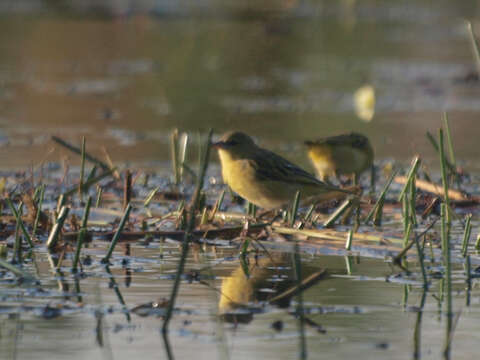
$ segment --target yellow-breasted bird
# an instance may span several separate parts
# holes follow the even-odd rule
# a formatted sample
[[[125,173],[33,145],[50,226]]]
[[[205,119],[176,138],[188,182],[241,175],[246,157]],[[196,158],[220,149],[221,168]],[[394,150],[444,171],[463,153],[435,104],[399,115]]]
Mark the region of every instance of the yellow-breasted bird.
[[[369,140],[364,135],[352,132],[352,133],[323,138],[315,141],[305,141],[308,149],[308,155],[317,172],[318,177],[324,181],[328,181],[328,177],[336,175],[337,179],[340,175],[349,175],[353,174],[356,182],[360,174],[368,168],[372,166],[374,157],[374,152]]]
[[[222,175],[225,183],[229,185],[231,189],[245,199],[256,205],[268,210],[280,207],[292,201],[297,191],[300,190],[302,202],[309,200],[318,202],[340,197],[350,192],[325,183],[317,179],[312,175],[280,156],[270,151],[257,146],[249,136],[241,132],[228,132],[221,137],[220,141],[213,144],[218,151],[222,167]]]

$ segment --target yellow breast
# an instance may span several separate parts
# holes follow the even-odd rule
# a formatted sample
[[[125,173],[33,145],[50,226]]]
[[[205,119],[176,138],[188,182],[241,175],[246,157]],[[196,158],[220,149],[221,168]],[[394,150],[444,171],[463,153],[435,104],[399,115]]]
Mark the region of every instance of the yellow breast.
[[[317,145],[309,149],[308,154],[316,170],[318,176],[323,180],[335,175],[336,171],[336,165],[334,160],[332,156],[332,152],[330,147],[326,145]]]
[[[308,154],[320,178],[343,174],[347,175],[355,173],[361,173],[371,166],[373,161],[373,150],[370,148],[361,149],[346,145],[331,146],[327,145],[315,145],[309,150]]]
[[[222,165],[222,176],[225,183],[229,185],[232,190],[243,198],[258,206],[267,209],[271,209],[280,207],[292,201],[298,188],[295,184],[288,184],[284,182],[276,181],[261,181],[256,174],[256,170],[247,159],[233,159],[227,151],[219,149],[219,155]]]

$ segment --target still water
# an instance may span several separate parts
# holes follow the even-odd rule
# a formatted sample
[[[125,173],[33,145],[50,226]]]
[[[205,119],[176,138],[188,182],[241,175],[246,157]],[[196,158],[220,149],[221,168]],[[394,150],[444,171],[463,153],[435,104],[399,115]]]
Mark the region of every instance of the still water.
[[[79,281],[80,292],[76,292],[73,279],[68,274],[61,292],[43,254],[37,259],[38,275],[43,283],[51,283],[40,292],[31,287],[17,288],[0,284],[5,301],[1,307],[0,327],[2,335],[0,339],[0,359],[30,359],[37,358],[60,359],[96,359],[167,358],[161,333],[161,310],[141,313],[124,311],[169,296],[173,276],[178,258],[178,248],[173,243],[132,246],[130,257],[124,257],[118,253],[110,270],[127,307],[122,306],[108,274],[98,262],[107,249],[102,245],[94,245],[84,253],[92,256],[94,265],[84,267],[87,277]],[[420,316],[419,348],[423,359],[440,359],[445,331],[445,318],[439,313],[438,304],[432,294],[437,294],[437,283],[431,287],[423,313],[418,312],[422,293],[420,281],[397,279],[390,265],[381,259],[352,258],[349,275],[344,257],[315,255],[303,255],[302,271],[304,276],[325,269],[329,272],[302,295],[308,319],[314,324],[306,327],[306,339],[309,358],[412,359],[415,349],[414,330]],[[191,256],[186,269],[197,270],[199,277],[182,283],[175,316],[170,327],[170,343],[175,358],[222,359],[295,359],[299,351],[298,321],[294,317],[294,300],[284,308],[268,304],[264,301],[293,283],[291,254],[272,252],[269,257],[261,256],[256,264],[252,259],[248,280],[232,248],[227,247]],[[473,354],[480,308],[478,289],[472,293],[472,304],[465,308],[462,284],[458,281],[455,307],[464,309],[456,329],[453,354],[455,359],[470,359]],[[48,320],[42,317],[45,304],[64,310],[62,316]],[[227,309],[229,303],[243,301],[254,307],[247,311]],[[218,318],[217,314],[230,311],[238,316],[237,323]],[[121,259],[128,259],[128,265],[121,266]],[[410,289],[405,299],[405,287]],[[248,319],[241,318],[248,313]]]
[[[252,134],[264,145],[307,167],[303,140],[356,130],[370,136],[378,160],[391,159],[405,162],[419,152],[429,165],[438,162],[424,132],[437,132],[443,111],[448,111],[457,160],[469,170],[478,170],[479,100],[480,88],[465,19],[471,20],[476,33],[480,33],[480,7],[477,1],[324,1],[273,0],[264,2],[147,0],[141,1],[77,1],[3,0],[0,6],[0,169],[24,169],[42,162],[78,161],[51,142],[52,134],[77,144],[85,135],[89,152],[103,158],[103,147],[117,164],[138,169],[146,166],[169,174],[169,135],[174,127],[194,135],[213,127],[217,134],[236,128]],[[98,241],[85,251],[94,259],[77,285],[67,268],[64,285],[51,272],[46,251],[38,250],[36,263],[26,267],[41,279],[42,290],[28,284],[17,286],[5,272],[0,279],[0,359],[96,359],[167,358],[158,313],[141,316],[131,309],[169,296],[179,254],[177,244],[154,241],[149,245],[133,244],[130,257],[115,252],[111,275],[99,264],[108,244]],[[441,359],[445,335],[445,317],[438,309],[439,283],[434,281],[425,300],[424,312],[418,312],[422,296],[421,280],[396,278],[399,271],[381,256],[346,258],[317,252],[301,254],[306,275],[327,269],[328,274],[302,294],[310,325],[306,326],[307,351],[310,359],[410,359],[420,349],[422,359]],[[176,359],[294,359],[300,351],[294,298],[282,308],[264,301],[292,284],[291,254],[277,253],[271,258],[250,259],[250,279],[238,261],[238,250],[229,246],[192,253],[186,268],[200,274],[183,282],[168,339]],[[455,329],[452,354],[454,359],[470,359],[477,355],[479,304],[478,282],[471,292],[471,306],[465,306],[464,271],[458,261],[454,273],[454,310],[463,310]],[[356,90],[367,84],[374,87],[376,99],[375,113],[370,122],[357,118],[353,100]],[[252,304],[247,321],[240,321],[242,309],[228,309],[231,301]],[[45,319],[45,305],[62,310],[62,316]],[[238,323],[229,322],[225,310],[234,312]],[[211,178],[219,179],[218,167],[213,167]],[[457,229],[455,240],[458,248],[462,232]],[[478,220],[474,217],[474,234],[478,233]],[[478,254],[472,261],[479,266]],[[188,157],[197,158],[191,149]]]
[[[425,131],[435,132],[440,125],[442,112],[448,111],[458,158],[475,168],[476,140],[480,134],[477,119],[480,108],[478,97],[480,89],[465,19],[470,19],[476,30],[480,11],[477,1],[404,1],[400,3],[385,1],[286,1],[246,2],[206,0],[192,3],[188,1],[4,1],[0,5],[0,167],[24,166],[44,160],[58,161],[64,154],[59,151],[50,154],[49,135],[55,134],[78,143],[84,134],[91,152],[100,154],[104,145],[115,161],[151,162],[168,160],[168,135],[174,127],[193,133],[213,127],[218,134],[226,130],[239,129],[258,136],[262,143],[307,166],[302,141],[353,130],[362,132],[370,137],[379,158],[409,159],[416,152],[429,159],[434,154],[425,138]],[[358,120],[353,107],[353,93],[367,83],[376,89],[375,117],[369,122]]]

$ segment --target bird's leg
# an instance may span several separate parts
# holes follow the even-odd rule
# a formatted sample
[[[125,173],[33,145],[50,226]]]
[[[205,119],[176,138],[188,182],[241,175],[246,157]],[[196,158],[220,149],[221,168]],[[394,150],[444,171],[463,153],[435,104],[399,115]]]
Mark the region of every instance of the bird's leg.
[[[271,209],[269,210],[264,210],[259,212],[256,217],[259,220],[266,217],[273,215],[276,213],[277,209]]]
[[[359,183],[359,174],[355,172],[353,175],[353,186],[357,186]]]
[[[376,177],[375,179],[376,171],[375,167],[372,163],[370,175],[370,194],[374,194],[375,192],[375,185]]]
[[[346,181],[345,179],[342,175],[337,172],[336,173],[336,177],[341,187],[343,187],[343,188],[348,186],[350,182],[350,180],[347,176]],[[329,183],[329,185],[334,185],[330,183]]]

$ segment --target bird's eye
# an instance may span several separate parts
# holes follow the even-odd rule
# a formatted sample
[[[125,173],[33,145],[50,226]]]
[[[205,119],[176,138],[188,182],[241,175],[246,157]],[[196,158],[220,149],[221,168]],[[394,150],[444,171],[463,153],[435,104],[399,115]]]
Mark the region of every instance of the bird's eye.
[[[231,139],[232,140],[228,140],[226,143],[226,145],[230,146],[234,146],[238,144],[239,142],[237,140]]]

